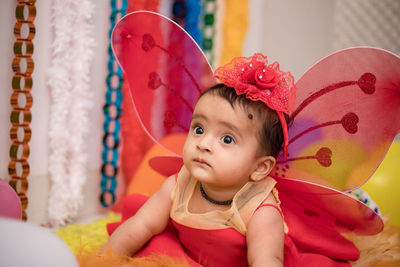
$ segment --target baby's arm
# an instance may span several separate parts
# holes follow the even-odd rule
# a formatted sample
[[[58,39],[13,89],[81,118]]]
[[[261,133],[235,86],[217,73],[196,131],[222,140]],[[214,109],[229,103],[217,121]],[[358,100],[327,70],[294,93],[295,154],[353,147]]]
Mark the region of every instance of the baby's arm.
[[[104,252],[106,249],[111,248],[118,253],[124,254],[129,256],[136,252],[149,240],[155,235],[163,231],[169,223],[170,218],[169,216],[172,203],[171,198],[171,193],[176,183],[175,176],[171,176],[163,183],[160,189],[149,198],[143,206],[139,209],[137,213],[122,224],[113,232],[102,251]]]
[[[262,266],[267,266],[272,267],[279,266],[283,266],[284,231],[283,220],[281,214],[275,207],[268,206],[264,206],[256,210],[249,222],[246,237],[248,249],[248,259],[249,265],[253,267]],[[264,204],[270,204],[277,205],[274,197],[271,194],[264,202]]]

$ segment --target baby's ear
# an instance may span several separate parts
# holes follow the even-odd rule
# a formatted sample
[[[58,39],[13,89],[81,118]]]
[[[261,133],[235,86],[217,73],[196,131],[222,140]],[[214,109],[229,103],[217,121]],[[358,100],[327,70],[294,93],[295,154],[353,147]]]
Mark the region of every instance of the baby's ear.
[[[274,167],[276,163],[276,159],[274,157],[270,156],[264,156],[259,158],[258,157],[256,167],[252,174],[251,173],[250,180],[257,182],[267,177]]]

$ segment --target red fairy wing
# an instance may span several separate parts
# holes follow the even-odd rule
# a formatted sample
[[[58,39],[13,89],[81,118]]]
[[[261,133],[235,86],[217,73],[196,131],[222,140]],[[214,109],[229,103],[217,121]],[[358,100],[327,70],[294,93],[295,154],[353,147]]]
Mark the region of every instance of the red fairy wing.
[[[363,184],[373,173],[380,164],[400,127],[400,57],[381,49],[365,47],[358,47],[339,51],[321,60],[307,71],[297,82],[297,106],[292,114],[293,124],[289,132],[289,156],[287,160],[278,159],[278,164],[274,172],[275,176],[291,177],[324,185],[340,190],[351,190]]]
[[[179,171],[183,165],[183,160],[181,156],[165,155],[161,155],[163,156],[158,156],[152,157],[149,161],[149,166],[156,171],[161,174],[167,177],[168,177],[179,172]]]
[[[189,128],[195,102],[202,91],[208,87],[216,83],[212,70],[205,56],[192,38],[178,25],[169,19],[159,14],[146,11],[140,11],[128,14],[117,23],[112,34],[112,45],[114,53],[128,80],[131,96],[138,116],[144,128],[157,144],[165,136],[174,133],[187,133]],[[181,154],[181,151],[174,151],[170,147],[165,148],[177,154]]]
[[[356,199],[342,192],[323,186],[311,183],[288,178],[282,178],[274,177],[277,181],[277,188],[279,192],[279,197],[282,203],[282,208],[284,215],[289,212],[293,214],[302,221],[310,225],[322,225],[326,228],[333,228],[340,232],[353,232],[360,235],[370,235],[378,233],[383,229],[383,223],[379,215],[363,203]],[[291,225],[289,225],[289,233]]]
[[[282,178],[276,178],[283,215],[289,231],[285,239],[285,259],[288,263],[292,261],[298,263],[302,261],[313,260],[321,263],[325,261],[330,262],[330,258],[341,261],[358,260],[360,253],[356,246],[350,241],[343,237],[341,233],[352,232],[359,235],[369,235],[379,233],[383,228],[383,223],[380,217],[372,210],[361,202],[341,192],[330,189],[319,185],[297,180]]]

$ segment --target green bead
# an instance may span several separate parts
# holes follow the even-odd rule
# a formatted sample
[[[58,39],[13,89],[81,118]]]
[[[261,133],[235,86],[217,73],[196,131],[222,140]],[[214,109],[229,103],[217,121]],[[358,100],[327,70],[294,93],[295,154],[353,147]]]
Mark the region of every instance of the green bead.
[[[206,14],[204,17],[204,21],[205,25],[213,25],[214,23],[214,14]]]
[[[211,50],[213,46],[213,41],[214,40],[210,39],[206,38],[208,39],[203,39],[203,45],[204,49],[209,50]]]

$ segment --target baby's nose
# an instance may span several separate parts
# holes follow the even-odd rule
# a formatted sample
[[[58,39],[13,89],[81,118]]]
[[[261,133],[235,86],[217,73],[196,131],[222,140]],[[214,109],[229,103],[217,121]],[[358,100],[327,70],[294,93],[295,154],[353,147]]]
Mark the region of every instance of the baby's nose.
[[[202,151],[208,152],[212,152],[212,143],[210,139],[212,138],[204,137],[198,142],[197,147],[198,149]]]

